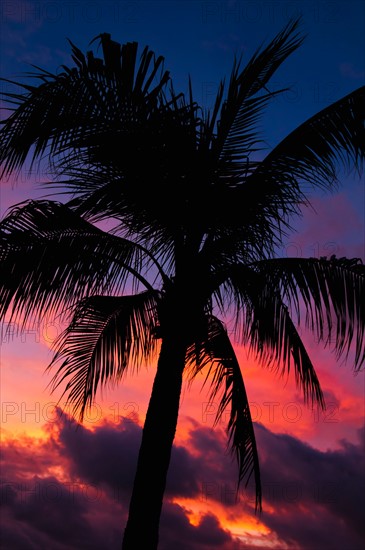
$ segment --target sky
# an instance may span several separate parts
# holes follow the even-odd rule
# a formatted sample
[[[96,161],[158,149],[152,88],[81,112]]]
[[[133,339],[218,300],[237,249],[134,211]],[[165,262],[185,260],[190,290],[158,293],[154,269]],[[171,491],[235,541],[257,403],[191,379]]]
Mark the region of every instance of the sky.
[[[327,402],[326,412],[306,407],[292,379],[284,380],[256,363],[246,350],[236,345],[247,389],[257,437],[263,484],[263,515],[255,516],[253,496],[241,489],[235,501],[236,468],[226,450],[225,423],[212,426],[217,403],[210,403],[199,379],[191,387],[185,382],[161,522],[160,550],[339,550],[364,548],[365,477],[364,372],[354,376],[350,358],[347,363],[337,362],[335,356],[304,331],[302,335],[318,373]],[[197,102],[211,108],[221,78],[229,77],[234,55],[242,55],[243,64],[261,44],[271,39],[293,16],[302,15],[301,28],[306,37],[302,46],[282,65],[270,84],[270,90],[291,86],[291,90],[279,97],[262,121],[268,150],[304,120],[365,83],[365,3],[357,0],[337,1],[153,1],[80,0],[58,1],[2,0],[0,4],[1,77],[18,80],[34,64],[55,73],[71,61],[68,38],[83,51],[90,49],[89,42],[100,33],[108,31],[117,42],[137,41],[141,50],[146,45],[165,58],[165,67],[170,70],[176,90],[186,91],[189,74]],[[130,497],[140,439],[154,372],[154,364],[126,378],[122,385],[101,393],[81,426],[57,394],[51,394],[47,386],[52,376],[44,371],[52,356],[52,343],[63,328],[55,319],[49,319],[21,334],[8,325],[1,344],[1,547],[5,550],[30,550],[44,548],[52,550],[119,549]],[[344,256],[365,258],[364,223],[365,219],[364,178],[344,173],[341,187],[330,195],[318,192],[311,197],[313,210],[307,210],[277,254],[284,256]],[[12,175],[0,184],[0,216],[4,215],[10,206],[22,200],[41,196],[40,175],[23,170],[17,182]],[[8,83],[1,83],[3,93],[12,89]]]

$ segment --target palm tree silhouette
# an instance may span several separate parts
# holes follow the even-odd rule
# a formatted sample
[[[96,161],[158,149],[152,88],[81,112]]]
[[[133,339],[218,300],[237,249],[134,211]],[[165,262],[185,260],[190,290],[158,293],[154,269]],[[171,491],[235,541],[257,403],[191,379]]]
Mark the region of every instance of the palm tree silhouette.
[[[103,49],[103,59],[84,54],[71,43],[74,66],[56,75],[38,68],[32,75],[40,82],[20,84],[25,91],[7,95],[7,100],[16,104],[0,132],[2,174],[17,173],[30,155],[32,161],[50,161],[55,177],[45,185],[57,185],[72,195],[67,202],[32,200],[14,206],[1,222],[0,314],[21,323],[65,309],[72,315],[68,327],[58,340],[50,368],[55,369],[51,388],[61,386],[81,420],[100,386],[121,381],[127,370],[159,356],[144,428],[122,549],[157,549],[160,516],[172,446],[176,430],[183,375],[192,378],[204,371],[210,384],[210,399],[219,399],[216,421],[229,409],[227,430],[230,447],[238,462],[238,484],[255,477],[257,511],[261,509],[260,470],[253,425],[241,370],[224,322],[227,313],[234,315],[234,338],[250,347],[263,364],[270,364],[287,374],[291,368],[307,402],[325,404],[313,364],[297,331],[304,308],[307,326],[324,344],[333,333],[338,358],[354,350],[354,370],[359,370],[364,360],[364,267],[360,259],[332,258],[280,258],[274,253],[296,217],[308,203],[309,188],[334,189],[339,166],[360,167],[364,158],[364,86],[308,119],[264,156],[257,125],[265,107],[282,91],[271,92],[267,87],[275,71],[303,42],[298,19],[290,21],[267,46],[259,48],[244,68],[235,60],[228,85],[221,81],[213,109],[205,112],[194,102],[190,81],[188,94],[176,94],[162,60],[146,47],[137,63],[137,43],[118,44],[106,33],[97,37]],[[112,219],[113,231],[103,230],[99,224]]]

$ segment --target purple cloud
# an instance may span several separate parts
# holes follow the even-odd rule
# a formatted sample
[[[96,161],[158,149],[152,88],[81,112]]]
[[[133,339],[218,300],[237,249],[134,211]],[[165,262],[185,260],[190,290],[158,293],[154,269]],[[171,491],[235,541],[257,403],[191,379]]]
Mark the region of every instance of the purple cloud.
[[[80,426],[66,415],[62,415],[50,431],[50,438],[34,450],[28,443],[16,442],[3,445],[2,494],[3,547],[7,549],[27,550],[46,547],[53,550],[100,549],[113,550],[119,548],[126,519],[142,428],[124,417],[117,423],[99,425],[90,430]],[[364,431],[358,432],[362,442],[355,444],[343,440],[335,450],[320,451],[291,436],[273,433],[257,423],[256,430],[261,460],[264,501],[264,510],[261,521],[273,534],[261,536],[260,543],[270,547],[270,537],[290,547],[302,550],[326,549],[337,550],[347,548],[362,550],[364,537],[363,519],[364,507]],[[225,527],[225,517],[217,517],[218,509],[225,510],[227,518],[244,522],[245,514],[252,514],[254,503],[252,491],[240,490],[236,501],[236,467],[226,449],[225,433],[194,423],[186,446],[174,445],[161,523],[160,550],[191,550],[242,550],[250,547],[250,534],[245,541],[236,539]],[[197,508],[201,502],[202,514],[198,524],[191,525],[187,509],[172,500],[180,497],[195,500]]]

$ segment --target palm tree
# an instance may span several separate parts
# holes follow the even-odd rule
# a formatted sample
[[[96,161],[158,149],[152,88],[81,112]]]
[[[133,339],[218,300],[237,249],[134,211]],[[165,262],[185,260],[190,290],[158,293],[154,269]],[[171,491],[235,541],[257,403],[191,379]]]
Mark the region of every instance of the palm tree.
[[[67,202],[45,199],[16,204],[1,222],[0,314],[21,323],[64,310],[70,314],[70,324],[58,340],[50,368],[55,369],[51,388],[61,385],[82,420],[99,387],[121,381],[126,371],[159,356],[144,428],[122,549],[157,549],[159,522],[170,456],[176,430],[183,377],[192,379],[204,371],[210,384],[210,399],[220,399],[216,422],[229,409],[227,430],[229,446],[238,463],[238,484],[255,478],[257,511],[262,508],[258,452],[242,372],[224,322],[227,314],[233,314],[235,340],[250,347],[262,363],[289,373],[291,367],[307,403],[325,404],[313,364],[297,331],[304,308],[306,325],[324,343],[335,333],[334,350],[339,358],[354,350],[354,370],[360,370],[365,358],[363,301],[365,270],[360,259],[332,258],[278,258],[274,252],[291,226],[291,219],[301,214],[311,188],[333,189],[340,166],[360,168],[364,158],[364,87],[354,91],[300,125],[268,153],[263,151],[256,127],[264,109],[279,92],[269,92],[269,81],[279,67],[304,41],[298,30],[299,20],[291,20],[268,45],[258,49],[245,67],[235,59],[228,86],[222,80],[212,111],[202,111],[194,101],[190,81],[188,94],[175,94],[162,59],[145,47],[137,64],[137,43],[117,44],[107,33],[97,37],[104,51],[102,60],[71,45],[75,66],[55,75],[36,67],[35,83],[21,85],[25,91],[6,95],[15,104],[0,133],[3,175],[20,171],[28,157],[37,162],[49,161],[55,177],[48,183],[72,195]],[[102,229],[104,221],[113,220],[113,230]]]

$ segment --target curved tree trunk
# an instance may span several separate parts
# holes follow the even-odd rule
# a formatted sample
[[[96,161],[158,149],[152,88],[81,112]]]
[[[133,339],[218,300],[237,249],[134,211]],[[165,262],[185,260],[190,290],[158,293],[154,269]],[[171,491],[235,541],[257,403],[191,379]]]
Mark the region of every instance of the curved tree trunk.
[[[159,524],[165,488],[173,441],[175,436],[182,384],[182,378],[185,362],[186,346],[181,338],[168,336],[164,337],[161,346],[156,375],[145,421],[130,506],[128,519],[124,534],[122,550],[155,550],[158,545],[158,538]]]

